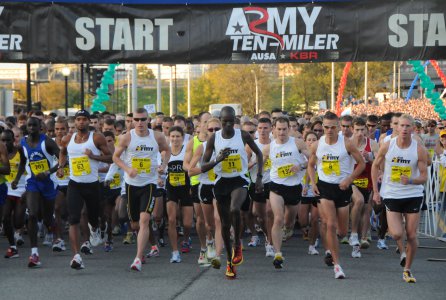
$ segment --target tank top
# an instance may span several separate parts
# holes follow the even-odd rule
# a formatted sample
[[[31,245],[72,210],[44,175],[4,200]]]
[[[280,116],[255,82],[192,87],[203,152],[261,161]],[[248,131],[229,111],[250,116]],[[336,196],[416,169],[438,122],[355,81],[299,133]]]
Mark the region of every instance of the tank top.
[[[7,181],[8,191],[8,195],[12,196],[21,197],[25,191],[25,186],[26,182],[24,173],[19,179],[16,190],[12,189],[11,184],[14,180],[16,177],[20,163],[20,154],[18,150],[12,159],[9,160],[10,165],[10,169],[11,171],[9,175],[5,175],[6,183]]]
[[[187,173],[183,170],[183,166],[184,158],[186,150],[186,146],[183,145],[180,152],[175,156],[172,152],[168,164],[168,168],[167,185],[171,187],[185,187],[190,185],[189,177]]]
[[[85,153],[85,149],[90,149],[94,155],[100,155],[100,151],[94,143],[94,132],[90,132],[89,136],[87,141],[83,143],[76,143],[75,140],[77,133],[73,134],[67,147],[67,150],[69,159],[70,179],[78,183],[90,183],[98,181],[98,168],[99,162],[95,160],[89,158]]]
[[[26,137],[22,138],[21,143],[23,148],[24,154],[27,160],[26,166],[26,170],[27,174],[26,179],[33,178],[37,175],[44,172],[49,171],[53,163],[53,157],[47,152],[46,147],[46,135],[40,133],[39,137],[39,141],[35,147],[30,147],[26,141]]]
[[[296,173],[289,171],[293,165],[299,165],[305,162],[306,160],[303,154],[301,154],[296,145],[294,137],[289,137],[288,141],[283,144],[278,144],[274,139],[270,145],[270,150],[269,157],[271,161],[271,166],[270,177],[272,182],[278,184],[289,186],[295,186],[300,185],[302,179],[305,174],[305,170],[301,170]]]
[[[359,188],[365,189],[370,191],[372,188],[371,172],[372,162],[366,162],[365,168],[363,172],[353,181],[353,184]],[[369,155],[372,153],[370,138],[366,138],[366,144],[363,151]],[[355,164],[355,169],[357,166],[357,164]]]
[[[199,140],[198,136],[194,136],[193,139],[193,148],[192,155],[198,147],[198,146],[202,144],[203,142]],[[199,179],[199,175],[195,175],[190,178],[190,181],[192,186],[196,185],[200,183]],[[205,148],[204,149],[205,151]]]
[[[70,174],[69,163],[63,168],[63,177],[58,177],[55,173],[51,174],[55,176],[52,176],[53,181],[57,183],[58,186],[67,186],[69,181]],[[69,161],[69,157],[67,155],[67,161]],[[55,138],[52,139],[57,143]],[[55,159],[57,159],[56,157]]]
[[[215,183],[216,175],[213,168],[207,172],[199,174],[199,183],[202,184],[208,185],[212,185]],[[203,163],[203,159],[207,144],[207,141],[206,141],[202,143],[203,147],[203,150],[202,155],[200,161],[200,165],[204,164]],[[216,156],[215,153],[213,151],[210,161],[214,160]]]
[[[410,146],[404,150],[398,147],[396,138],[390,140],[389,148],[385,156],[385,163],[384,172],[380,194],[383,199],[401,199],[415,197],[422,197],[424,188],[423,185],[416,185],[412,184],[404,185],[400,183],[401,177],[403,174],[410,178],[415,178],[419,176],[418,162],[417,141],[412,139]]]
[[[263,172],[262,183],[267,183],[271,181],[270,177],[271,161],[269,158],[264,162],[263,168]],[[256,164],[249,170],[251,178],[255,180],[257,176],[258,168],[257,164]],[[268,144],[262,144],[257,140],[254,141],[261,151],[263,151],[263,148]],[[252,161],[256,162],[257,158],[256,154],[252,151],[251,161]]]
[[[249,182],[249,180],[246,174],[248,173],[248,161],[244,143],[242,138],[241,129],[234,129],[234,136],[228,139],[222,138],[222,130],[215,132],[215,143],[214,145],[215,153],[218,153],[222,150],[226,148],[230,148],[230,153],[228,157],[214,167],[214,171],[216,175],[216,182],[221,178],[228,178],[241,177],[245,179]]]
[[[332,145],[328,145],[325,141],[325,135],[320,138],[316,153],[317,159],[317,172],[320,180],[332,184],[338,184],[352,173],[354,165],[353,164],[353,159],[347,151],[345,145],[345,141],[343,136],[338,136],[338,139],[336,143]]]
[[[154,135],[155,135],[154,130],[148,129],[149,133],[147,136],[141,137],[137,135],[133,128],[130,132],[131,139],[126,151],[126,157],[125,161],[128,166],[137,170],[137,175],[133,178],[129,177],[127,173],[124,174],[124,179],[127,184],[135,186],[144,186],[150,184],[157,184],[158,172],[157,174],[158,162],[157,158],[159,151],[159,147]]]

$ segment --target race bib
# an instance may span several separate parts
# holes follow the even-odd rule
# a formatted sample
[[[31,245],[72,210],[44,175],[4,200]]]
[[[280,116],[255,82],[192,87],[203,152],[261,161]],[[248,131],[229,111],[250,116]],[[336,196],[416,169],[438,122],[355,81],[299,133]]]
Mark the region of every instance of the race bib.
[[[44,172],[49,171],[49,169],[48,160],[44,159],[41,160],[29,162],[30,167],[33,174],[36,175],[37,175]]]
[[[186,174],[183,172],[172,172],[170,173],[169,174],[169,181],[170,185],[175,186],[185,186],[186,184]]]
[[[225,160],[222,161],[222,172],[225,173],[232,173],[241,172],[242,170],[242,166],[241,157],[238,153],[237,155],[232,155],[228,156]]]
[[[82,157],[70,158],[72,167],[72,171],[74,176],[80,176],[87,175],[91,174],[91,168],[89,158],[86,156],[80,156]]]
[[[66,165],[63,169],[63,177],[59,179],[63,180],[69,178],[70,173],[69,166],[70,165]]]
[[[264,171],[270,170],[272,165],[271,160],[268,158],[264,163],[264,168],[263,166]]]
[[[112,189],[119,188],[121,185],[121,177],[119,173],[115,173],[111,182],[110,183],[110,188]]]
[[[324,161],[323,159],[322,164],[322,168],[323,172],[327,175],[334,175],[338,176],[341,174],[340,169],[340,164],[338,160],[328,161]]]
[[[434,149],[428,149],[428,152],[431,158],[433,158],[435,153]]]
[[[141,173],[148,174],[151,172],[151,159],[149,158],[132,158],[132,160],[131,162],[132,168],[136,169],[138,174],[143,174]]]
[[[360,188],[366,189],[368,186],[369,181],[368,178],[358,178],[360,179],[355,179],[353,182],[354,185]]]
[[[291,164],[287,165],[281,166],[278,168],[278,174],[279,178],[284,178],[291,177],[291,176],[295,175],[295,173],[291,171],[291,169],[293,165]]]
[[[213,169],[212,169],[208,171],[208,179],[213,182],[214,180],[215,182],[216,176],[216,175]]]
[[[5,178],[7,181],[9,183],[13,182],[16,177],[16,176],[18,172],[17,168],[16,170],[12,169],[11,170],[10,174],[6,175],[5,174]]]
[[[401,175],[404,175],[408,177],[409,179],[411,176],[411,167],[409,166],[392,166],[391,171],[391,178],[390,178],[392,182],[400,182],[401,180]]]

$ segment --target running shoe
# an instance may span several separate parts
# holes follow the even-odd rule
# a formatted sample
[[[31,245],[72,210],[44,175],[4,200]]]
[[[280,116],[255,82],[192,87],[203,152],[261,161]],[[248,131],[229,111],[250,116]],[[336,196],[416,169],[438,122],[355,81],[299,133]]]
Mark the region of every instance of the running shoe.
[[[288,229],[289,228],[284,227],[283,232],[283,239],[282,237],[283,242],[285,242],[292,238],[293,234],[294,234],[294,230],[292,228]]]
[[[232,256],[232,264],[235,266],[237,266],[243,263],[243,257],[242,248],[240,244],[239,246],[235,246],[233,247]]]
[[[211,259],[211,264],[214,269],[220,269],[221,267],[221,260],[219,256],[217,256]]]
[[[354,246],[359,246],[360,244],[359,240],[358,239],[358,234],[351,234],[351,235],[348,241],[349,245],[353,247]]]
[[[80,270],[85,268],[83,261],[80,255],[78,254],[76,254],[73,258],[70,263],[71,268],[76,270]]]
[[[337,265],[335,266],[334,267],[335,279],[344,279],[346,277],[341,266]]]
[[[17,258],[19,257],[18,250],[15,248],[9,247],[4,257],[7,258]]]
[[[333,258],[330,252],[326,252],[324,259],[324,263],[325,262],[327,266],[334,266],[333,262]]]
[[[277,252],[274,257],[273,264],[276,269],[281,269],[283,268],[284,258],[283,259],[282,254],[281,252]]]
[[[403,281],[405,281],[407,283],[416,283],[416,280],[414,276],[412,275],[410,270],[407,270],[403,271]]]
[[[127,233],[124,239],[123,240],[123,244],[129,245],[127,244],[133,244],[134,242],[133,236],[133,232],[127,232]]]
[[[180,255],[178,251],[173,251],[172,254],[170,261],[170,263],[181,263],[181,259]]]
[[[342,238],[340,242],[342,244],[349,244],[349,238],[348,240],[347,236],[346,236]]]
[[[90,239],[89,239],[92,246],[95,247],[102,243],[101,233],[99,228],[93,229],[93,228],[89,223],[88,225],[90,229]]]
[[[198,260],[199,261],[197,261],[200,266],[208,266],[210,265],[209,262],[207,255],[207,249],[206,251],[202,251],[201,249],[200,254]]]
[[[406,261],[406,254],[407,253],[403,252],[400,257],[400,265],[401,267],[405,267]]]
[[[189,253],[191,251],[190,246],[188,242],[189,241],[183,241],[181,245],[181,253]]]
[[[386,245],[386,240],[384,239],[379,239],[377,243],[377,248],[381,250],[387,250],[388,248],[387,243]]]
[[[159,257],[160,254],[159,251],[158,247],[155,245],[153,246],[152,246],[150,251],[151,252],[147,253],[146,257],[149,258],[155,257]]]
[[[111,252],[113,249],[113,242],[111,242],[107,241],[106,243],[105,241],[104,247],[104,251],[107,252]]]
[[[248,247],[256,247],[260,244],[260,240],[259,236],[255,235],[254,234],[251,238],[250,242],[248,243]]]
[[[32,254],[29,258],[28,267],[31,268],[37,268],[41,266],[41,261],[40,263],[39,255],[37,254]]]
[[[66,249],[65,245],[64,240],[63,240],[59,238],[53,243],[52,247],[52,251],[55,252],[59,252],[66,251]]]
[[[115,236],[120,235],[121,231],[121,230],[120,226],[116,225],[116,227],[115,225],[112,231],[112,235]]]
[[[317,238],[314,245],[316,247],[314,248],[319,248],[320,246],[320,240],[321,239]]]
[[[53,243],[53,234],[49,233],[46,233],[44,237],[44,240],[42,244],[46,246],[51,247]]]
[[[270,244],[266,244],[265,246],[265,250],[266,252],[265,257],[274,257],[275,251],[274,252],[274,247]]]
[[[357,246],[353,246],[353,249],[351,254],[352,258],[361,258],[360,246],[359,245]]]
[[[16,231],[14,234],[14,238],[17,246],[22,246],[24,244],[24,240],[20,232]]]
[[[83,254],[89,255],[93,254],[93,251],[91,245],[89,241],[87,241],[83,243],[80,250]]]
[[[361,249],[368,249],[370,246],[370,242],[366,239],[361,239],[360,241],[360,245]]]
[[[134,271],[139,271],[137,272],[141,271],[142,267],[142,263],[140,259],[139,258],[135,258],[133,262],[130,267],[130,269]]]
[[[164,238],[161,237],[158,239],[158,243],[160,247],[165,247],[167,244],[164,239]]]
[[[184,228],[181,226],[177,227],[177,229],[178,235],[182,237],[183,235],[184,237]]]
[[[225,275],[227,279],[235,279],[236,277],[236,269],[234,265],[230,262],[227,262],[227,266],[226,270]]]
[[[208,259],[211,259],[215,257],[216,255],[215,241],[213,240],[207,242],[207,252],[206,254]]]
[[[319,253],[316,249],[314,245],[309,245],[308,252],[309,255],[319,255]]]

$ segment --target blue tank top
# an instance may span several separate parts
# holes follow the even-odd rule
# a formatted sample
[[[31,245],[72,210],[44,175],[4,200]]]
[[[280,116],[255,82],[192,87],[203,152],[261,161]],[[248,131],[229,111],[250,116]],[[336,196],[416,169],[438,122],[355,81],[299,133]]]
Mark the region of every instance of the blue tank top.
[[[22,138],[21,143],[22,148],[23,146],[24,154],[27,160],[26,167],[27,174],[27,179],[35,177],[37,174],[42,173],[49,170],[52,165],[53,161],[53,157],[47,152],[45,144],[46,135],[40,133],[39,140],[36,146],[32,148],[28,145],[26,141],[26,137]]]

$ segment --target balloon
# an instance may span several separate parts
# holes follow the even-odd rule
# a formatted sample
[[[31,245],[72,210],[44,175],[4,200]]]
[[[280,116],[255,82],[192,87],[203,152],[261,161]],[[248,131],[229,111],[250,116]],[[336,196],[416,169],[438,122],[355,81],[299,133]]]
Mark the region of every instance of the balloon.
[[[102,79],[102,83],[107,84],[105,85],[110,85],[114,83],[114,79],[110,77],[105,77],[103,78]]]
[[[421,66],[416,66],[412,69],[417,73],[420,74],[424,72],[424,68]]]
[[[435,88],[435,84],[434,83],[430,81],[427,85],[427,89],[429,90],[433,90]]]
[[[430,99],[432,98],[433,92],[429,88],[428,86],[425,92],[425,96]]]
[[[440,117],[442,120],[446,120],[446,112],[444,113],[440,113]]]

